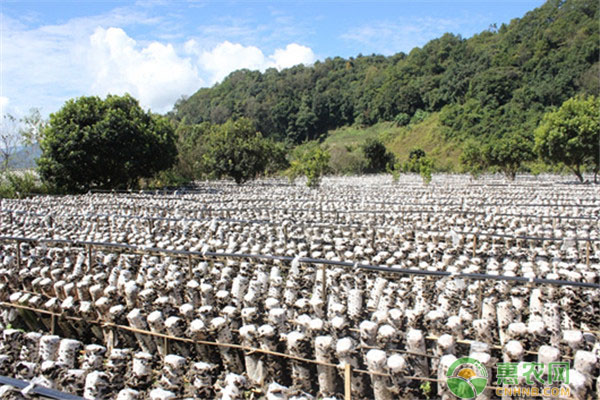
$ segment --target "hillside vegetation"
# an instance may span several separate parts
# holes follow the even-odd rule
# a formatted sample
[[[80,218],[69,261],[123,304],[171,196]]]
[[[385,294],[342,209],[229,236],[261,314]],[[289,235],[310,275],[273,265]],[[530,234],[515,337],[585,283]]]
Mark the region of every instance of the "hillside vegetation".
[[[577,94],[599,96],[599,3],[594,0],[550,0],[542,6],[507,24],[491,28],[468,39],[452,34],[446,34],[407,54],[359,56],[352,58],[329,58],[312,66],[298,66],[280,71],[270,69],[263,72],[244,70],[233,72],[222,82],[210,88],[201,89],[189,98],[178,100],[170,116],[186,126],[206,122],[217,124],[242,117],[250,118],[265,137],[294,144],[319,139],[331,144],[344,145],[352,152],[352,146],[371,136],[379,136],[400,159],[406,158],[412,147],[421,147],[433,156],[439,169],[456,169],[463,141],[470,139],[483,144],[508,135],[517,135],[533,142],[533,132],[544,114]]]
[[[131,95],[71,99],[45,123],[36,112],[23,120],[31,128],[23,131],[24,144],[39,142],[42,153],[37,162],[41,184],[38,191],[36,177],[0,174],[0,196],[14,197],[34,191],[66,193],[100,189],[178,186],[194,180],[231,178],[238,184],[263,176],[283,173],[291,180],[303,175],[309,187],[317,187],[326,174],[390,173],[395,183],[402,173],[417,173],[429,184],[435,171],[468,172],[475,176],[486,171],[501,172],[510,180],[519,172],[570,171],[584,184],[590,171],[596,183],[600,171],[600,56],[599,3],[595,0],[549,0],[541,7],[506,25],[493,27],[468,39],[448,33],[407,54],[400,53],[389,57],[374,55],[345,59],[338,57],[308,66],[301,65],[280,71],[270,69],[264,72],[244,70],[233,72],[222,82],[177,102],[167,118],[143,110]],[[3,156],[5,172],[12,155],[5,151]]]

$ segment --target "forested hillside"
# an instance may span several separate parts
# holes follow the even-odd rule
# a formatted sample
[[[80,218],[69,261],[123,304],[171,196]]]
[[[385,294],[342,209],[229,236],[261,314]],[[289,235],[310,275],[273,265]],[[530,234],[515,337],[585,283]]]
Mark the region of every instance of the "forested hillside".
[[[436,125],[445,139],[460,142],[470,138],[483,142],[509,134],[518,134],[530,139],[544,112],[577,94],[599,94],[599,4],[597,0],[550,0],[544,5],[507,25],[492,28],[468,39],[448,33],[407,54],[400,53],[389,57],[377,55],[327,59],[312,66],[298,66],[280,71],[270,69],[264,72],[244,70],[236,71],[214,87],[201,89],[189,98],[178,101],[170,115],[186,124],[205,122],[220,124],[231,118],[248,117],[266,137],[298,143],[320,137],[329,130],[348,125],[368,126],[384,121],[394,121],[400,126],[407,124],[416,114],[435,113],[440,122]]]

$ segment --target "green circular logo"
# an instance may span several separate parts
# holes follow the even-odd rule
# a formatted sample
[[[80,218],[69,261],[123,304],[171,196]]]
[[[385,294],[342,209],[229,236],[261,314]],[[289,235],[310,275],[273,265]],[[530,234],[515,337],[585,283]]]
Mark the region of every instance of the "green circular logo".
[[[446,375],[448,387],[453,394],[462,399],[473,399],[483,392],[488,382],[488,376],[486,368],[477,360],[466,356],[455,361],[449,368]]]

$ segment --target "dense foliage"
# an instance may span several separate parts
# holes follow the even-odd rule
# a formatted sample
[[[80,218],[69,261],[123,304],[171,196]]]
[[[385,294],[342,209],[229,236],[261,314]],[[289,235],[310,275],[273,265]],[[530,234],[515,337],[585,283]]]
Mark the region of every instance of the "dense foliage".
[[[286,167],[285,150],[271,140],[263,138],[250,120],[242,118],[236,121],[231,120],[219,126],[214,126],[204,135],[200,150],[196,151],[203,153],[200,162],[200,171],[209,177],[214,178],[230,177],[240,184],[256,177],[261,174],[268,173],[270,168],[277,170]]]
[[[305,176],[307,187],[316,188],[320,186],[322,176],[330,172],[329,163],[331,155],[328,151],[318,146],[311,146],[303,151],[301,151],[292,162],[287,174],[291,181],[295,179],[299,176]]]
[[[109,96],[105,100],[95,97],[82,97],[70,100],[57,112],[51,115],[49,123],[42,134],[40,144],[43,154],[38,160],[39,170],[42,180],[58,191],[81,192],[94,188],[102,188],[107,189],[136,187],[140,178],[148,178],[159,171],[169,168],[174,162],[176,155],[174,131],[169,119],[145,112],[134,98],[128,95],[120,96]]]
[[[546,114],[535,133],[535,142],[537,151],[544,160],[553,163],[562,163],[572,170],[579,180],[583,182],[582,168],[587,165],[591,166],[597,176],[600,166],[600,98],[590,96],[586,97],[576,97],[568,100],[557,110]]]
[[[387,168],[394,163],[394,155],[386,149],[385,145],[380,140],[372,139],[367,139],[362,148],[366,162],[366,171],[370,173],[377,173],[386,171]]]
[[[519,133],[509,132],[504,135],[499,139],[487,145],[484,150],[484,155],[487,165],[499,168],[510,180],[513,180],[524,162],[534,160],[533,146],[531,139]]]
[[[544,113],[577,94],[599,95],[599,6],[596,0],[549,0],[544,5],[505,25],[485,31],[468,39],[446,34],[407,54],[400,53],[389,57],[374,55],[345,59],[338,57],[319,62],[310,67],[298,66],[280,71],[270,69],[264,72],[244,70],[234,72],[221,83],[201,90],[176,104],[171,116],[190,125],[205,122],[220,124],[231,118],[247,117],[255,122],[258,130],[267,137],[299,143],[320,137],[330,129],[346,125],[370,125],[383,121],[394,121],[399,126],[418,123],[434,112],[438,113],[446,139],[461,142],[472,138],[483,146],[490,144],[494,155],[507,146],[496,146],[492,143],[506,135],[520,135],[533,144],[533,133]]]
[[[403,172],[408,172],[419,173],[423,179],[424,182],[428,184],[432,180],[433,162],[426,154],[425,151],[419,148],[415,148],[410,152],[408,160],[400,167],[396,169],[401,168]]]

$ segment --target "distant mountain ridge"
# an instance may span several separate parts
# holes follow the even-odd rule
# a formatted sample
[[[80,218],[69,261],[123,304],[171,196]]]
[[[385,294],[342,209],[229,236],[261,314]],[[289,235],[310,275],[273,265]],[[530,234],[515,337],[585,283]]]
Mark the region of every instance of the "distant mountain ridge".
[[[201,89],[189,98],[178,101],[170,115],[174,120],[188,124],[207,122],[220,124],[231,118],[247,117],[255,121],[257,128],[266,136],[296,144],[322,137],[330,130],[349,125],[368,126],[387,121],[395,121],[400,127],[420,112],[439,113],[439,132],[444,139],[459,142],[471,138],[484,141],[517,131],[529,138],[545,112],[577,94],[600,94],[599,5],[598,0],[549,0],[543,5],[520,18],[465,39],[452,34],[446,34],[407,54],[401,53],[386,57],[380,55],[362,56],[346,59],[339,57],[329,58],[312,66],[297,66],[280,71],[270,69],[264,72],[242,70],[231,73],[223,82],[212,87]]]
[[[41,154],[41,150],[39,144],[35,143],[35,144],[26,146],[22,146],[17,149],[14,153],[9,161],[9,169],[31,169],[36,167],[36,160]]]

